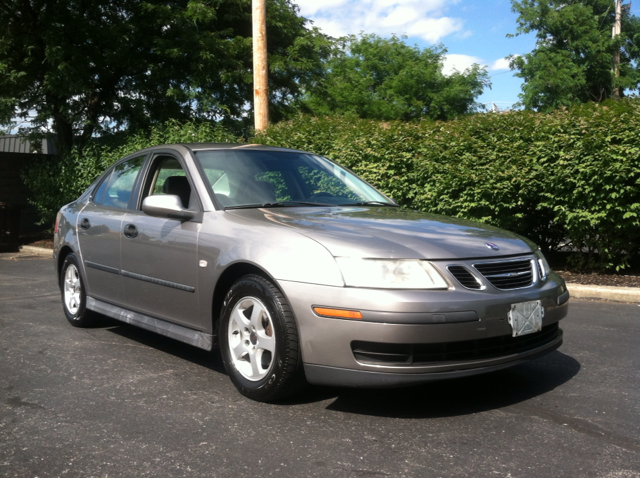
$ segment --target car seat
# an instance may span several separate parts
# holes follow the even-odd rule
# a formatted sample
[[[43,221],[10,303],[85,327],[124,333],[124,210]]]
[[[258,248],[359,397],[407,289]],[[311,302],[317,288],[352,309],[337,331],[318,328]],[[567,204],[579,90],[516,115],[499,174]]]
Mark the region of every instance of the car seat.
[[[191,193],[191,187],[188,180],[185,176],[171,176],[165,179],[162,190],[166,194],[170,194],[179,196],[183,205],[183,208],[188,209],[189,205],[189,201]]]

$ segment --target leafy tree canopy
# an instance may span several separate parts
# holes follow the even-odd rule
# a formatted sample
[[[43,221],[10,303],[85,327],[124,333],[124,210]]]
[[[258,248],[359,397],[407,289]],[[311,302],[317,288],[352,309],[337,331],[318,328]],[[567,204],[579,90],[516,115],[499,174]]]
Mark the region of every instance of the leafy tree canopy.
[[[361,118],[390,120],[395,119],[407,120],[425,117],[433,119],[449,119],[477,108],[476,99],[489,84],[486,70],[476,65],[462,73],[458,72],[445,76],[442,72],[443,61],[446,50],[443,46],[422,49],[409,46],[397,35],[385,40],[373,34],[363,34],[358,37],[351,35],[340,40],[334,55],[325,62],[326,78],[308,93],[303,104],[315,115],[325,115],[335,113],[356,115]]]
[[[535,32],[537,40],[535,49],[530,53],[520,56],[510,56],[511,68],[517,71],[516,76],[523,78],[524,82],[520,96],[522,105],[526,108],[547,111],[560,107],[593,101],[600,102],[612,96],[613,88],[637,89],[640,82],[640,73],[637,62],[640,57],[640,18],[630,14],[628,8],[623,9],[622,33],[617,39],[612,39],[612,29],[615,18],[615,0],[512,0],[512,10],[518,14],[516,35]],[[621,48],[620,78],[614,78],[612,71],[613,53],[617,48]]]
[[[69,151],[74,146],[82,147],[92,136],[125,128],[135,130],[170,119],[214,119],[229,123],[249,116],[248,102],[252,102],[251,0],[0,0],[0,23],[4,26],[0,39],[0,123],[9,124],[15,118],[30,119],[26,132],[38,134],[54,130],[61,152]],[[268,21],[267,29],[270,69],[270,95],[272,118],[277,119],[288,112],[302,88],[323,72],[321,61],[330,51],[330,41],[316,30],[305,28],[306,19],[298,16],[296,7],[288,0],[267,0]]]

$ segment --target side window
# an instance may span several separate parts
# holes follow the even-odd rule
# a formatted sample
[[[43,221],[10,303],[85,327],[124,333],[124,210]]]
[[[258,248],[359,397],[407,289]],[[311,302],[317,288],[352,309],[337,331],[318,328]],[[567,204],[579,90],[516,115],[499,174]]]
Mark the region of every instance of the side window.
[[[149,191],[150,195],[171,194],[179,196],[184,208],[188,210],[191,200],[191,187],[184,170],[178,160],[172,157],[161,157],[156,159],[153,172],[151,173],[152,180]]]
[[[102,204],[104,198],[104,194],[108,184],[109,184],[109,180],[111,175],[110,173],[101,183],[93,196],[93,202],[97,204]]]
[[[104,206],[122,209],[126,209],[134,187],[135,182],[144,160],[144,156],[140,156],[118,164],[114,169],[109,178],[100,185],[94,197],[94,202]]]

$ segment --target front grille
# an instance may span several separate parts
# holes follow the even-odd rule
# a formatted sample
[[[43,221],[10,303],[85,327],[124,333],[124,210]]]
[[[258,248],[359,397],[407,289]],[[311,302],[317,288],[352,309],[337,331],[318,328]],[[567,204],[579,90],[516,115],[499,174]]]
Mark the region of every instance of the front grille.
[[[448,266],[447,268],[449,271],[462,286],[469,289],[481,289],[482,286],[472,273],[468,271],[465,267],[461,266]]]
[[[433,364],[441,364],[494,358],[521,353],[540,347],[555,340],[562,332],[556,323],[550,325],[543,327],[541,331],[532,334],[516,337],[509,335],[469,341],[428,344],[395,344],[355,341],[351,345],[352,351],[356,360],[362,364],[400,366],[421,366]]]
[[[529,287],[533,284],[533,277],[532,261],[528,259],[523,260],[495,262],[481,263],[473,265],[490,283],[498,289],[507,290]]]

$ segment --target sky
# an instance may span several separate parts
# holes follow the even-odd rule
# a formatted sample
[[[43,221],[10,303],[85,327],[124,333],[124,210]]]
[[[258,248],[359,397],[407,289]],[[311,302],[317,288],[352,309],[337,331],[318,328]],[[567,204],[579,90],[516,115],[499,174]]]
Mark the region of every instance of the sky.
[[[424,48],[442,43],[448,51],[444,67],[445,74],[454,68],[461,72],[474,63],[487,67],[492,87],[488,89],[477,100],[490,109],[495,105],[501,110],[510,108],[518,101],[522,80],[513,76],[505,56],[530,53],[535,46],[535,36],[523,35],[507,39],[507,34],[516,32],[516,15],[511,12],[511,0],[292,0],[299,6],[301,15],[309,19],[326,34],[337,37],[349,34],[374,33],[385,38],[393,34],[407,36],[406,43]]]

